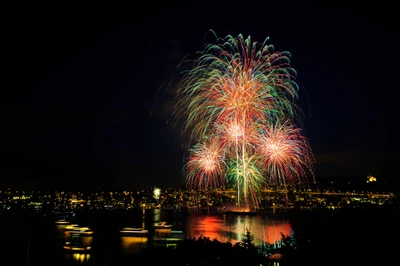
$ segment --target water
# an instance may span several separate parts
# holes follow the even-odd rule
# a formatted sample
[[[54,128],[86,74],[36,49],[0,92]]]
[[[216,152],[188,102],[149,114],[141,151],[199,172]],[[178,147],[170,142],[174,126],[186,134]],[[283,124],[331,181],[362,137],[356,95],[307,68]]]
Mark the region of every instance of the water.
[[[233,243],[241,240],[244,233],[248,229],[255,237],[254,243],[258,245],[265,241],[272,243],[280,238],[280,233],[289,234],[290,230],[289,221],[273,216],[219,215],[193,214],[185,215],[171,211],[156,210],[151,210],[131,212],[119,212],[109,211],[76,214],[69,222],[92,228],[95,233],[91,236],[82,237],[82,242],[87,246],[92,246],[92,250],[85,252],[66,252],[63,247],[67,241],[71,242],[71,235],[61,230],[57,230],[54,223],[55,217],[46,218],[39,216],[9,215],[3,219],[3,235],[2,239],[6,239],[7,247],[4,254],[15,254],[15,256],[7,256],[3,265],[23,265],[28,261],[32,265],[43,264],[48,262],[60,265],[102,265],[108,263],[116,265],[129,265],[142,251],[154,246],[164,246],[173,245],[177,243],[155,243],[152,236],[146,237],[121,236],[119,230],[125,227],[141,227],[153,232],[153,226],[159,222],[164,221],[172,225],[173,237],[181,238],[206,236],[224,242],[229,240]],[[163,237],[162,231],[157,230],[153,237]]]
[[[56,230],[54,223],[57,217],[44,217],[40,215],[27,215],[22,213],[4,214],[0,217],[1,228],[0,237],[3,247],[0,251],[0,265],[108,265],[130,265],[137,264],[138,254],[156,244],[150,238],[121,236],[118,231],[124,227],[143,227],[153,232],[153,225],[162,220],[173,225],[173,231],[182,231],[181,237],[192,237],[197,238],[201,235],[224,242],[230,240],[234,243],[241,240],[246,228],[254,235],[254,244],[259,245],[264,242],[273,243],[281,238],[281,233],[289,235],[292,227],[296,235],[306,248],[300,262],[295,265],[358,265],[361,260],[369,262],[376,260],[377,265],[381,265],[385,261],[390,261],[397,253],[397,242],[400,236],[399,229],[400,219],[399,210],[387,211],[383,210],[367,211],[356,210],[336,211],[295,211],[248,216],[244,215],[213,215],[197,214],[185,215],[175,212],[159,210],[148,210],[144,212],[121,212],[111,211],[84,213],[78,214],[70,221],[81,226],[87,226],[94,230],[94,235],[88,237],[84,240],[92,246],[92,250],[86,253],[72,252],[64,252],[63,245],[68,238],[65,234]],[[162,246],[171,245],[163,243]]]
[[[233,244],[242,240],[244,234],[247,230],[254,235],[254,244],[257,246],[261,245],[265,242],[271,244],[281,240],[281,233],[289,236],[291,227],[290,225],[290,221],[277,217],[273,215],[197,215],[188,216],[185,222],[185,230],[187,237],[193,237],[197,238],[201,235],[209,237],[211,240],[216,239],[221,242],[231,241]]]

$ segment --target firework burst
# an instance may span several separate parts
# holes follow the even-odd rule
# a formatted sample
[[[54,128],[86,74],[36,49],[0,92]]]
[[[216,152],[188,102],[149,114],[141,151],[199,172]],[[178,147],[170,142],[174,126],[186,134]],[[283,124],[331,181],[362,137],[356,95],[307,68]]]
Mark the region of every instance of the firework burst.
[[[218,187],[227,181],[238,190],[237,199],[239,207],[242,199],[248,206],[257,206],[260,199],[259,193],[267,183],[288,183],[303,182],[306,177],[306,171],[313,173],[312,152],[306,139],[290,121],[299,121],[298,109],[294,102],[297,98],[298,88],[294,79],[296,72],[290,65],[290,52],[275,52],[273,45],[267,45],[268,38],[262,43],[252,42],[250,37],[245,39],[242,34],[235,37],[229,35],[224,38],[217,38],[217,44],[206,44],[195,61],[193,68],[185,73],[178,89],[178,101],[175,111],[177,118],[184,118],[184,130],[191,130],[192,141],[199,143],[190,149],[188,161],[186,165],[186,178],[189,186],[205,189]],[[288,121],[282,124],[278,121]]]
[[[222,187],[225,185],[223,179],[225,168],[224,155],[224,151],[219,142],[215,139],[211,139],[207,141],[200,144],[197,144],[191,149],[186,168],[186,176],[187,184],[192,188],[196,188],[205,189]]]
[[[200,138],[209,135],[215,124],[223,124],[236,119],[238,123],[258,123],[276,116],[288,116],[292,117],[295,113],[295,107],[292,101],[297,98],[297,86],[293,79],[296,73],[294,69],[290,67],[289,61],[290,53],[286,52],[274,52],[274,46],[264,44],[260,45],[256,42],[252,43],[249,36],[246,40],[241,34],[236,38],[228,36],[224,39],[218,39],[218,44],[207,44],[194,62],[194,68],[185,74],[178,92],[179,101],[177,110],[185,110],[186,128],[193,128],[193,137]]]
[[[308,176],[310,176],[314,179],[314,171],[313,167],[314,163],[314,159],[312,151],[308,141],[302,134],[302,130],[294,125],[289,120],[282,123],[278,121],[279,122],[271,123],[261,132],[262,134],[259,139],[259,144],[256,152],[260,154],[263,160],[266,174],[270,177],[269,180],[276,185],[283,184],[288,185],[308,184]]]

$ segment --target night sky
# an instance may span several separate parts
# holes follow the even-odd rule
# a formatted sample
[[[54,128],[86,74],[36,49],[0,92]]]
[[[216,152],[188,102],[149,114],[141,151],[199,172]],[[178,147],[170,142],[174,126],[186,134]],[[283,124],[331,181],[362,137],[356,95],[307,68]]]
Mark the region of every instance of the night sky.
[[[242,34],[262,43],[267,36],[278,51],[290,51],[292,55],[291,64],[298,71],[297,82],[300,86],[298,103],[304,112],[305,135],[309,139],[316,158],[316,179],[332,176],[346,177],[350,176],[365,177],[370,174],[382,178],[398,178],[400,161],[398,130],[399,116],[399,35],[395,5],[380,1],[360,6],[345,5],[328,8],[298,1],[294,4],[288,1],[278,4],[267,1],[247,1],[239,5],[187,0],[182,4],[168,1],[168,8],[152,1],[140,6],[81,5],[77,6],[38,4],[3,7],[1,28],[1,60],[2,66],[0,108],[1,121],[0,164],[1,187],[47,188],[66,187],[84,188],[89,187],[117,188],[176,187],[184,184],[181,172],[185,158],[184,154],[185,140],[170,124],[165,109],[167,99],[161,84],[179,71],[176,67],[186,55],[200,50],[208,30],[213,29],[219,37]],[[329,6],[340,5],[336,0]]]

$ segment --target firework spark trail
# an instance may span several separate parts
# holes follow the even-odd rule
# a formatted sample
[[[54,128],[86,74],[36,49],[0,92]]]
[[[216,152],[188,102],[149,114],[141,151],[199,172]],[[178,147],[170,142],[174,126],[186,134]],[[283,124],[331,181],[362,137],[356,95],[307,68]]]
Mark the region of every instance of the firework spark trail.
[[[238,191],[237,201],[250,199],[252,206],[256,206],[259,199],[259,193],[267,178],[272,178],[276,183],[301,182],[306,175],[304,168],[313,173],[312,164],[312,154],[307,141],[291,123],[287,122],[279,125],[279,121],[290,121],[298,119],[297,108],[293,101],[297,99],[298,87],[294,80],[296,71],[290,67],[290,52],[274,52],[274,46],[263,43],[252,42],[249,36],[246,40],[241,34],[236,37],[228,36],[223,39],[218,37],[217,44],[206,44],[194,62],[194,67],[184,75],[178,91],[178,103],[176,107],[177,118],[185,117],[183,130],[191,130],[192,140],[199,143],[192,148],[186,166],[187,180],[188,186],[206,189],[224,184],[224,172]]]
[[[184,78],[178,93],[181,100],[177,109],[187,111],[186,129],[193,127],[193,136],[199,138],[208,135],[214,124],[225,123],[233,118],[240,120],[244,117],[246,121],[265,121],[272,116],[293,115],[293,101],[297,96],[297,85],[290,80],[296,72],[289,67],[289,54],[276,52],[269,46],[259,49],[257,45],[250,46],[251,42],[250,38],[245,40],[241,34],[236,38],[227,36],[220,45],[208,44],[194,63],[194,67]]]
[[[225,169],[225,165],[222,148],[219,142],[214,139],[212,139],[200,144],[196,144],[190,151],[190,154],[186,169],[187,171],[187,182],[190,187],[204,189],[221,187],[223,183],[222,177],[223,178]]]
[[[246,152],[244,160],[244,165],[240,163],[236,163],[236,161],[232,161],[228,163],[229,167],[228,173],[230,178],[233,185],[237,190],[240,185],[242,195],[240,195],[244,201],[244,205],[245,209],[250,209],[253,207],[258,207],[262,189],[264,188],[265,184],[265,179],[263,175],[262,168],[259,164],[260,162],[256,155],[249,157]]]
[[[264,129],[260,138],[257,152],[262,155],[266,172],[272,177],[275,184],[281,184],[288,183],[293,185],[300,184],[306,184],[308,181],[307,174],[313,175],[314,171],[313,166],[315,160],[308,141],[302,134],[301,129],[296,127],[289,121],[285,121],[282,123],[278,121],[271,124]]]

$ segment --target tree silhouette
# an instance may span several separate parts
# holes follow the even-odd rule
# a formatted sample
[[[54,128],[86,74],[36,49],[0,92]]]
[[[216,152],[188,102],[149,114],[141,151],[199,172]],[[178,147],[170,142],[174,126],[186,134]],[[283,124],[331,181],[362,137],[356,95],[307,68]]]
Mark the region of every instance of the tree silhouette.
[[[243,240],[241,241],[244,248],[249,249],[253,247],[255,247],[254,243],[253,245],[254,238],[254,234],[253,236],[247,228],[245,234],[243,234]]]

